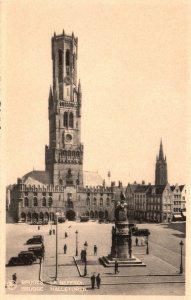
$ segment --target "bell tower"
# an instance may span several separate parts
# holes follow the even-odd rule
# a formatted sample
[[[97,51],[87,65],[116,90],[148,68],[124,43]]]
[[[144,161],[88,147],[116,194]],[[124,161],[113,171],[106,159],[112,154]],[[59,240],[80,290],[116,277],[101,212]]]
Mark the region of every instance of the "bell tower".
[[[77,85],[77,69],[78,47],[78,40],[73,33],[70,37],[63,32],[60,36],[55,34],[52,38],[52,52],[53,74],[53,82],[49,94],[49,146],[45,146],[45,159],[46,171],[49,171],[51,175],[51,180],[53,185],[83,185],[83,146],[81,143],[81,105],[82,95],[80,81]]]
[[[166,185],[168,181],[167,176],[167,166],[166,155],[164,159],[163,148],[162,140],[161,140],[159,152],[159,157],[158,155],[156,159],[155,176],[155,185]]]

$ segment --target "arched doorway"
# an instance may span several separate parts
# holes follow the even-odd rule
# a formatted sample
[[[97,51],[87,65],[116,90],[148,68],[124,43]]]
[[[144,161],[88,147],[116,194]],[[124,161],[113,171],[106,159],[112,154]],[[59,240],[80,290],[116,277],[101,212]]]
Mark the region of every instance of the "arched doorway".
[[[76,216],[75,212],[72,210],[68,210],[66,213],[66,218],[70,221],[74,221]]]
[[[104,218],[104,212],[103,211],[99,211],[99,219],[103,220]]]
[[[92,210],[90,213],[90,218],[93,219],[94,219],[94,212]]]
[[[42,221],[44,220],[44,216],[42,212],[40,212],[39,216],[39,220]]]
[[[20,221],[22,222],[26,222],[26,215],[23,211],[21,214]]]
[[[38,214],[37,213],[33,213],[32,216],[32,221],[35,222],[33,221],[38,222]]]
[[[48,212],[45,212],[44,217],[44,221],[49,221],[49,216]]]
[[[27,215],[26,221],[29,222],[31,222],[31,215],[30,211]]]

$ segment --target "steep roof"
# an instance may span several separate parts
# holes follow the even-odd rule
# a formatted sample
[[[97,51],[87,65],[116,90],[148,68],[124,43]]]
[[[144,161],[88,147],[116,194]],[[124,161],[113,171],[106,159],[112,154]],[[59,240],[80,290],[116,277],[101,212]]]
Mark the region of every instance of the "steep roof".
[[[40,184],[45,184],[47,185],[51,183],[50,179],[50,175],[48,171],[44,171],[34,170],[24,175],[22,178],[24,182],[24,183],[29,184],[34,184],[34,185],[38,184],[42,183]]]
[[[154,188],[154,194],[162,194],[165,189],[167,185],[153,185],[149,187],[152,187],[148,190],[150,191],[147,193],[151,195]]]
[[[186,185],[179,185],[179,188],[181,192],[182,192],[182,191],[185,186]]]
[[[149,190],[150,185],[138,185],[134,191],[134,193],[142,193],[147,192],[148,188]]]

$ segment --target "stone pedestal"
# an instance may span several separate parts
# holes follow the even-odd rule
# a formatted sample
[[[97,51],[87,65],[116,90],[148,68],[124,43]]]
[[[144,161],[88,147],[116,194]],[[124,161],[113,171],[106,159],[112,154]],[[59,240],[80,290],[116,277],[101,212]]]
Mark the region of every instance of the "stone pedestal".
[[[122,202],[118,204],[115,210],[115,226],[112,227],[112,241],[111,252],[109,255],[105,257],[101,257],[100,260],[103,264],[103,265],[107,267],[114,266],[115,262],[116,261],[117,261],[119,266],[144,266],[146,265],[132,254],[132,238],[130,225],[127,219],[127,215],[126,204],[123,200]]]

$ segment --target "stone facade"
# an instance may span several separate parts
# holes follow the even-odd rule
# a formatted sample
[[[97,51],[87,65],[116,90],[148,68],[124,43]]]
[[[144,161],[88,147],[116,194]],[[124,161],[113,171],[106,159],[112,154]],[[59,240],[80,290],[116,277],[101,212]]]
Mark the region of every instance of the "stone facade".
[[[77,85],[77,67],[78,39],[73,36],[75,35],[69,36],[64,33],[61,35],[54,34],[52,41],[52,51],[53,73],[53,81],[49,96],[49,145],[45,147],[45,159],[46,171],[50,171],[51,180],[51,184],[64,186],[67,185],[78,185],[83,186],[83,146],[81,142],[81,107],[82,95],[80,81]]]

